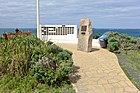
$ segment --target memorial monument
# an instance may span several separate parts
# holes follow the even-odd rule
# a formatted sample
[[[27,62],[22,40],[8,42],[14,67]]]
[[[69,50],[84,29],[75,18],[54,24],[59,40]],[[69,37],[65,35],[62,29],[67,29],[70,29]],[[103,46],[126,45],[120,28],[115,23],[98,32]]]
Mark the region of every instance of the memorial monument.
[[[85,19],[81,19],[80,24],[79,34],[78,39],[78,45],[77,50],[87,52],[91,52],[92,50],[92,38],[93,40],[92,31],[92,26],[91,22],[89,18]]]

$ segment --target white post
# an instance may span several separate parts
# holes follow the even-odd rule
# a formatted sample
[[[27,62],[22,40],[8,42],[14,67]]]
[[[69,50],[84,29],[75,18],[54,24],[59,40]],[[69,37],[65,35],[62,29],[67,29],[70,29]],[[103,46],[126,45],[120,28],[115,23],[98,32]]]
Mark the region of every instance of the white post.
[[[37,0],[37,38],[41,38],[40,25],[40,0]]]

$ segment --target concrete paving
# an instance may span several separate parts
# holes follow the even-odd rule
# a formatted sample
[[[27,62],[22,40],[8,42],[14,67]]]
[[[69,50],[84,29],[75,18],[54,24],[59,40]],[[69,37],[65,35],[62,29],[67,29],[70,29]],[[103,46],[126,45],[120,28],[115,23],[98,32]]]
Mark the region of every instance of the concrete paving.
[[[91,53],[87,53],[79,51],[77,51],[77,45],[75,44],[56,44],[64,48],[73,52],[73,59],[75,68],[75,72],[71,79],[76,89],[76,92],[79,93],[140,93],[140,92],[131,82],[126,76],[119,65],[118,60],[115,54],[112,53],[107,50],[99,48],[93,47],[92,51]]]

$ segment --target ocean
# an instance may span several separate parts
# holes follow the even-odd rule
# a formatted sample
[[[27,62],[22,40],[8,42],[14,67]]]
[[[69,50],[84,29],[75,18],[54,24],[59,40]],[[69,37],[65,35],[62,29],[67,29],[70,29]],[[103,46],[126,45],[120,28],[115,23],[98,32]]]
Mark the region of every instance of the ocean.
[[[94,27],[93,32],[94,35],[98,33],[100,34],[104,34],[102,33],[113,31],[114,32],[118,32],[122,34],[126,34],[130,36],[139,37],[140,37],[140,29],[101,29],[97,28],[99,29],[95,28]],[[1,37],[3,33],[6,32],[15,32],[15,28],[0,28],[0,35]],[[36,34],[36,30],[37,32],[36,28],[19,28],[20,30],[24,32],[27,31],[31,31],[32,34]]]
[[[93,29],[93,35],[95,32],[95,34],[99,33],[102,34],[106,32],[117,32],[123,34],[125,34],[129,36],[138,37],[140,38],[140,29],[95,29],[97,28]]]

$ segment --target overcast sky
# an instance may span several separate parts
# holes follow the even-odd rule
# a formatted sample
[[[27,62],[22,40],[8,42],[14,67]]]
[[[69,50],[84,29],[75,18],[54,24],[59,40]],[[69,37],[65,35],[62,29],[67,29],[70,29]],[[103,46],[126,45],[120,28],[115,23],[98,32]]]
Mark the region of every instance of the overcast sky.
[[[94,28],[140,28],[140,0],[40,0],[41,12],[41,24],[74,24],[79,25],[80,21],[81,18],[85,18],[89,17],[91,20]],[[0,28],[14,27],[36,27],[36,0],[0,0]]]

